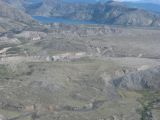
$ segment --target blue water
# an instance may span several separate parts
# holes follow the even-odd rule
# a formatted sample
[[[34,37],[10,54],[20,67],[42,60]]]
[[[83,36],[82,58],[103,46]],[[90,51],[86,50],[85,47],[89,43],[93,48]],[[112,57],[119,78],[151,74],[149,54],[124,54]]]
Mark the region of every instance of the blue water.
[[[97,24],[93,21],[88,21],[74,20],[62,18],[47,17],[39,16],[33,16],[33,18],[43,24],[53,23],[57,23],[72,24]]]

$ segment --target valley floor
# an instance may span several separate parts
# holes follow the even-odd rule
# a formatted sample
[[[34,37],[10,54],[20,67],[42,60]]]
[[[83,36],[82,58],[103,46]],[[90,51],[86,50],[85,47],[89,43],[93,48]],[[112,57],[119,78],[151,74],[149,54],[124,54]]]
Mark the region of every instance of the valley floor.
[[[151,30],[124,28],[104,26],[88,25],[52,25],[50,26],[46,26],[47,31],[39,30],[25,30],[18,33],[7,34],[0,36],[0,115],[0,119],[5,120],[66,120],[160,120],[160,60],[160,39],[160,30]]]

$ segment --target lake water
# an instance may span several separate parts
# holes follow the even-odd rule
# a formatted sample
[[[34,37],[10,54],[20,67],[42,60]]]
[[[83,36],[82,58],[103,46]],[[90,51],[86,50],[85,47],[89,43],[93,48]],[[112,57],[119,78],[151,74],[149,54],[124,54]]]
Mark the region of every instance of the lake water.
[[[58,23],[71,24],[96,24],[96,23],[92,21],[88,21],[74,20],[62,18],[46,17],[40,16],[33,16],[34,19],[44,24],[51,23]]]

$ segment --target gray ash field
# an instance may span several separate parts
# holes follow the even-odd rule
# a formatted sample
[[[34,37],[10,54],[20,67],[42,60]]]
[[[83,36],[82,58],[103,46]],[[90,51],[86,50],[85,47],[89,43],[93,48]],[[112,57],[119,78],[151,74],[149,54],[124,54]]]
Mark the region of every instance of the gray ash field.
[[[114,24],[110,25],[102,24],[88,24],[82,25],[78,24],[74,25],[68,25],[60,23],[46,24],[41,24],[34,20],[29,15],[24,12],[24,8],[16,9],[7,3],[13,4],[10,0],[6,3],[2,0],[0,0],[0,4],[2,7],[0,9],[0,120],[160,120],[160,29],[156,26],[146,26],[140,27],[134,26],[126,26],[122,25],[118,26]],[[158,21],[154,21],[154,25],[158,25]],[[20,1],[16,0],[16,1],[20,6]],[[148,22],[148,17],[144,19]],[[120,10],[124,10],[123,6]],[[35,13],[38,13],[39,8]]]
[[[44,29],[31,31],[29,28],[18,33],[14,33],[10,38],[9,33],[1,37],[0,85],[0,113],[7,118],[12,120],[13,119],[28,120],[32,119],[39,120],[49,120],[53,119],[62,120],[112,120],[116,119],[137,120],[159,119],[159,91],[160,83],[159,79],[160,75],[160,70],[159,49],[160,44],[159,39],[160,31],[150,29],[146,30],[142,29],[92,25],[70,25],[54,24]]]

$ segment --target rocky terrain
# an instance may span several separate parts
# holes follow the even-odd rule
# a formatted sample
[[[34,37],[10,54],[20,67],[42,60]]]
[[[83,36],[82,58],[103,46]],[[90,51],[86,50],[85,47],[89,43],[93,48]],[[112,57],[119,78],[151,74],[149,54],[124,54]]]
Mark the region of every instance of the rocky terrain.
[[[23,30],[24,29],[30,26],[38,24],[37,23],[31,16],[20,10],[13,7],[5,2],[1,0],[0,1],[0,34],[2,34],[8,31],[14,32]]]
[[[142,10],[130,9],[113,2],[101,5],[111,14],[104,16],[103,12],[99,12],[100,8],[96,9],[99,15],[112,19],[116,24],[115,16],[125,13],[118,19],[133,26],[140,25],[144,27],[110,26],[101,24],[73,25],[69,25],[57,23],[43,25],[36,22],[28,15],[22,11],[26,9],[27,6],[24,7],[21,0],[16,0],[15,4],[10,0],[6,1],[0,1],[0,120],[160,120],[160,46],[160,28],[146,27],[143,26],[153,26],[155,21],[157,27],[156,20],[150,25],[150,20],[152,20],[153,16],[159,20],[157,14],[149,13]],[[124,19],[119,19],[122,17],[128,17],[132,22],[127,23]],[[132,20],[133,14],[136,14],[136,18],[141,19],[137,22]],[[45,3],[52,5],[54,1],[46,0]],[[19,4],[19,9],[13,8]],[[51,5],[47,8],[50,12]],[[145,18],[145,23],[140,21]],[[117,4],[121,7],[116,8]],[[84,11],[85,15],[88,12]],[[149,23],[147,18],[150,18]],[[99,17],[104,20],[103,17]]]
[[[54,17],[71,19],[80,20],[93,21],[97,23],[98,24],[119,25],[130,26],[137,26],[142,27],[146,26],[151,27],[149,26],[155,27],[159,27],[160,25],[160,14],[157,12],[150,11],[138,8],[136,8],[128,7],[127,4],[113,1],[106,2],[102,3],[102,2],[92,4],[90,3],[86,3],[68,2],[61,0],[45,0],[31,4],[26,2],[25,0],[17,0],[15,5],[15,2],[11,2],[11,0],[7,0],[9,4],[13,6],[14,7],[18,8],[33,16],[43,16]]]
[[[160,72],[159,37],[160,31],[157,29],[130,28],[99,25],[71,25],[57,24],[48,25],[41,29],[31,28],[26,29],[17,33],[12,33],[8,32],[0,37],[0,52],[1,56],[0,63],[0,112],[2,120],[16,120],[20,119],[27,120],[49,120],[53,119],[58,120],[140,120],[160,120],[159,112],[160,94],[159,89],[160,83],[159,78]]]

